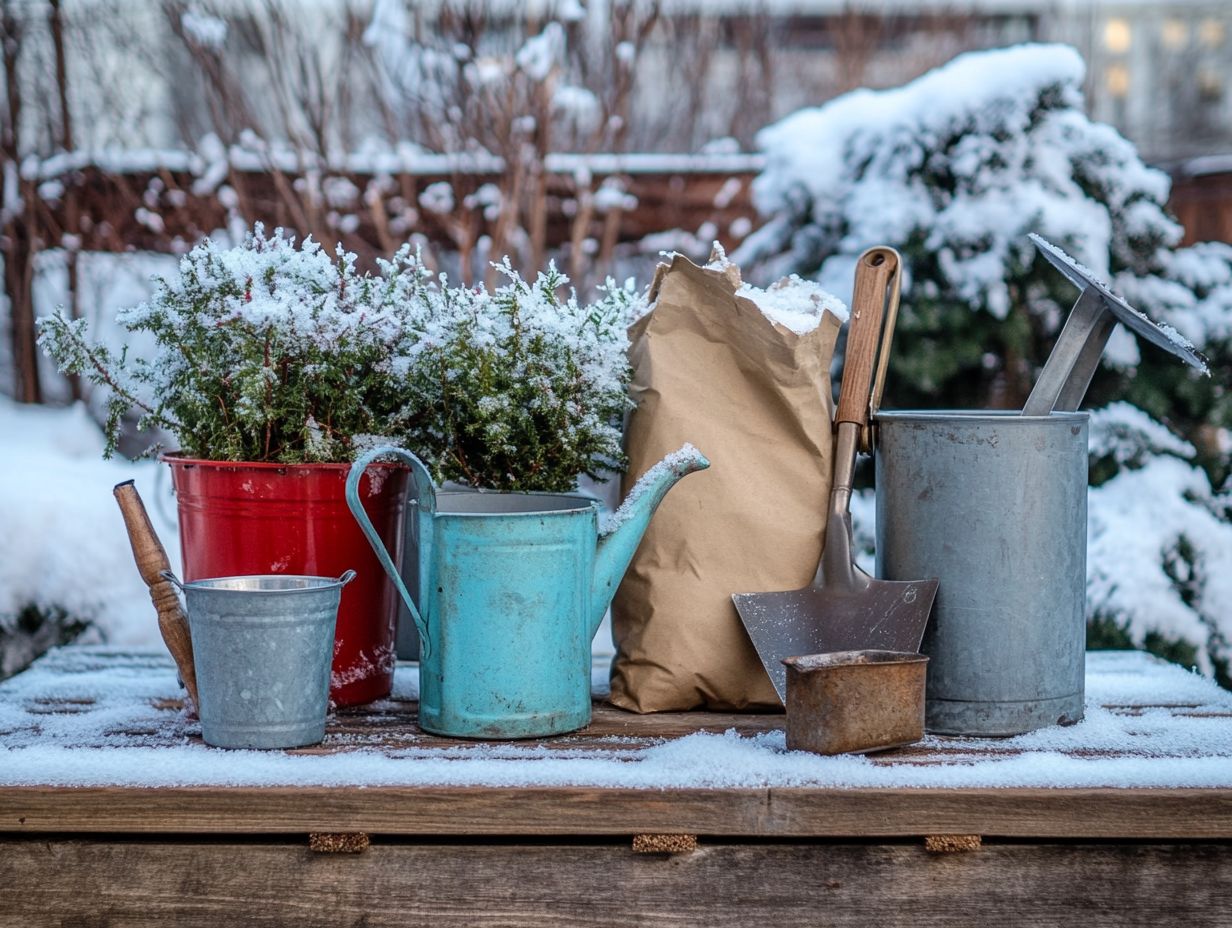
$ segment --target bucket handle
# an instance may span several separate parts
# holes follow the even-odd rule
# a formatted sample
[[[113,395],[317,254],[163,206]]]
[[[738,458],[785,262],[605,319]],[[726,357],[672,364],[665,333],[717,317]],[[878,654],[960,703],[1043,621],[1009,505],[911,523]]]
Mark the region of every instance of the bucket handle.
[[[170,569],[160,570],[158,576],[174,585],[182,595],[185,591],[184,585]]]
[[[170,569],[159,571],[159,577],[171,583],[179,590],[181,594],[185,594],[185,586]],[[348,569],[339,577],[334,582],[344,587],[354,580],[357,576],[357,572],[352,569]]]
[[[359,498],[359,483],[368,466],[381,457],[395,457],[410,466],[416,486],[420,524],[419,566],[420,590],[427,591],[423,613],[428,615],[427,601],[431,596],[432,583],[430,574],[431,562],[428,552],[436,503],[435,486],[427,469],[417,456],[402,448],[391,446],[383,446],[370,451],[358,458],[352,465],[347,477],[345,493],[348,506],[387,574],[393,582],[415,623],[421,640],[424,658],[432,654],[432,642],[426,619],[420,612],[406,588],[399,571],[364,510]]]

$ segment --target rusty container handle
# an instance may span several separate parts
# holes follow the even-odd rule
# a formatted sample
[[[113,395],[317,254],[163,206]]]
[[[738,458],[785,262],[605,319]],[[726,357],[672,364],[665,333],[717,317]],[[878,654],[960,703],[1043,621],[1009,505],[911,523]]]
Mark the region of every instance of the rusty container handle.
[[[122,514],[137,567],[150,592],[151,598],[157,612],[160,632],[195,708],[199,705],[191,638],[188,621],[175,587],[166,575],[171,575],[171,566],[167,554],[152,525],[143,503],[132,481],[126,481],[115,486],[113,492]]]

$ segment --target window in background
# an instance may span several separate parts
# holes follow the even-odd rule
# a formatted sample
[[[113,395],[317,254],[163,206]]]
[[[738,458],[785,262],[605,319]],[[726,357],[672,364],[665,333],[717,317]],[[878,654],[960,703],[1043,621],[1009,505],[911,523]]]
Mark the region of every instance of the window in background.
[[[1112,64],[1105,69],[1105,86],[1108,93],[1112,98],[1123,99],[1129,94],[1130,76],[1129,70],[1124,64]]]
[[[1224,83],[1223,78],[1219,71],[1210,67],[1203,67],[1198,70],[1196,81],[1200,99],[1205,103],[1216,103],[1222,100],[1224,93]]]
[[[1216,48],[1223,45],[1226,35],[1225,23],[1216,19],[1206,19],[1200,25],[1198,33],[1201,43],[1208,48]]]
[[[1119,17],[1106,20],[1104,31],[1104,45],[1108,52],[1115,54],[1123,54],[1130,50],[1132,42],[1132,28],[1128,20]]]
[[[1188,25],[1185,21],[1174,18],[1164,20],[1161,29],[1161,37],[1164,47],[1170,51],[1177,52],[1183,50],[1189,43],[1189,30]]]

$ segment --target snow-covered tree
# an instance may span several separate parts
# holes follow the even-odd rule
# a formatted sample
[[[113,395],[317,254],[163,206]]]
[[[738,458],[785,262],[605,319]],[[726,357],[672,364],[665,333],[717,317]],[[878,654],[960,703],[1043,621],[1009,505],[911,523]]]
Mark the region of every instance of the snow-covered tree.
[[[1214,243],[1178,248],[1184,231],[1167,212],[1169,176],[1144,164],[1129,140],[1083,114],[1084,63],[1076,51],[1062,45],[1028,45],[963,55],[899,89],[855,91],[818,108],[802,110],[763,130],[758,139],[768,161],[754,188],[758,206],[770,219],[733,257],[766,279],[793,272],[813,276],[834,293],[847,291],[856,257],[870,244],[891,244],[905,257],[904,294],[887,406],[1020,407],[1078,293],[1036,253],[1026,234],[1032,230],[1065,248],[1139,308],[1192,340],[1209,357],[1214,376],[1206,378],[1153,348],[1142,349],[1123,328],[1115,333],[1087,400],[1096,406],[1124,398],[1094,420],[1089,603],[1094,629],[1119,642],[1148,645],[1211,671],[1226,659],[1232,629],[1232,593],[1227,584],[1232,537],[1227,498],[1212,490],[1229,476],[1232,411],[1225,375],[1232,356],[1232,246]]]

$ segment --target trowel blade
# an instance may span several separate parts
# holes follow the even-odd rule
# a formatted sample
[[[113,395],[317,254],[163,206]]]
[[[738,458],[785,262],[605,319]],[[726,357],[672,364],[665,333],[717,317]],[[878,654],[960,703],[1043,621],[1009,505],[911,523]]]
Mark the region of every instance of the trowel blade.
[[[887,650],[918,653],[939,583],[937,579],[913,581],[871,580],[868,585],[851,588],[832,585],[780,592],[732,594],[733,602],[781,701],[786,702],[786,669],[781,662],[785,657],[849,650]]]

